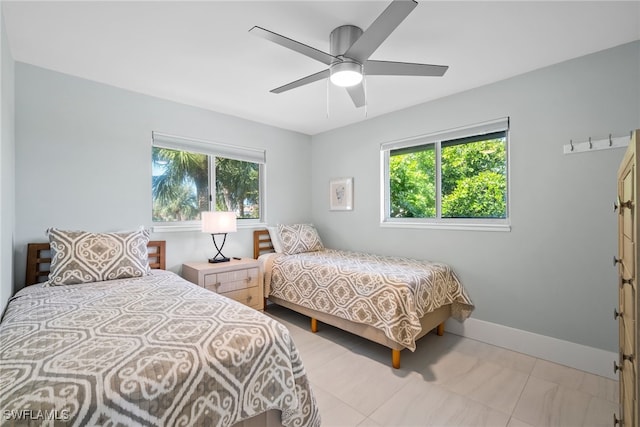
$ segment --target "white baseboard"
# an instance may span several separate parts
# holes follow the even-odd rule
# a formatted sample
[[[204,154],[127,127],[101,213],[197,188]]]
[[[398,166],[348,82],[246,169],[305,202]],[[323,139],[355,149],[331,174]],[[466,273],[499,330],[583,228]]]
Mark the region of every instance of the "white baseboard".
[[[613,379],[618,379],[613,370],[613,363],[619,356],[615,353],[555,338],[476,319],[470,318],[462,323],[451,319],[446,322],[446,331],[455,334],[553,362],[588,372],[597,375]]]

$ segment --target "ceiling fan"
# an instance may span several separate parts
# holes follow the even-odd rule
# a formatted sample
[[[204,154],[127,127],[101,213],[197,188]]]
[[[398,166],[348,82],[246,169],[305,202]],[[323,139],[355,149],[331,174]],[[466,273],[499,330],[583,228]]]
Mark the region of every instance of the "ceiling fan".
[[[329,68],[271,90],[272,93],[281,93],[328,77],[332,83],[338,86],[345,87],[356,107],[365,106],[365,94],[363,79],[365,75],[416,76],[443,76],[449,66],[412,63],[370,60],[369,58],[384,41],[418,4],[413,0],[394,0],[377,18],[366,31],[354,25],[345,25],[335,28],[330,34],[330,54],[258,26],[251,28],[248,32],[295,51],[329,66]]]

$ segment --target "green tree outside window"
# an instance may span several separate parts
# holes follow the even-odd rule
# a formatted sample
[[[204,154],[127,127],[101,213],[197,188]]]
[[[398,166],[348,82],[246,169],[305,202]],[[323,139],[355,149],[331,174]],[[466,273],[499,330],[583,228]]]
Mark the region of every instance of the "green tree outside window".
[[[390,218],[437,218],[436,200],[440,196],[441,218],[507,218],[507,179],[506,132],[487,135],[400,149],[391,151],[389,158]],[[439,166],[440,194],[437,194],[436,169]],[[440,150],[440,164],[436,166],[437,150]]]
[[[176,222],[200,220],[200,212],[209,210],[212,198],[210,186],[209,155],[171,149],[152,147],[152,176],[153,222]],[[217,157],[213,159],[215,164],[215,210],[235,211],[239,219],[260,218],[260,164],[244,161]]]

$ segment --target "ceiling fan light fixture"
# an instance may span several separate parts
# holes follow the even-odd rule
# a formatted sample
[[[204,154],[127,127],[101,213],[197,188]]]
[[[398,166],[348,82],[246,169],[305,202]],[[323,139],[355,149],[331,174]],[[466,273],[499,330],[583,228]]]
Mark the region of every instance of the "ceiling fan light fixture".
[[[363,79],[362,65],[354,61],[345,61],[341,62],[336,62],[330,66],[330,81],[335,85],[341,87],[349,87],[357,85],[361,83]]]

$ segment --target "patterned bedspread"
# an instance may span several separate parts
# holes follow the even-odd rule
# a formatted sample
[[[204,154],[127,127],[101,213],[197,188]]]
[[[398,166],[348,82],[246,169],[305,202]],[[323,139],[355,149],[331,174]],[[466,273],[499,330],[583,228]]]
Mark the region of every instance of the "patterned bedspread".
[[[409,349],[415,350],[415,338],[421,332],[420,317],[446,304],[452,304],[452,315],[459,320],[465,320],[474,308],[470,299],[453,271],[448,265],[406,258],[385,256],[328,249],[319,251],[299,253],[292,255],[268,254],[263,261],[265,272],[265,293],[299,305],[359,323],[367,324],[383,331],[387,337]]]
[[[264,314],[192,284],[170,272],[155,270],[145,277],[57,287],[30,286],[17,293],[10,302],[0,327],[0,424],[54,425],[65,421],[70,425],[228,426],[271,409],[282,410],[282,424],[294,426],[319,426],[320,420],[314,397],[298,352],[286,328]]]

